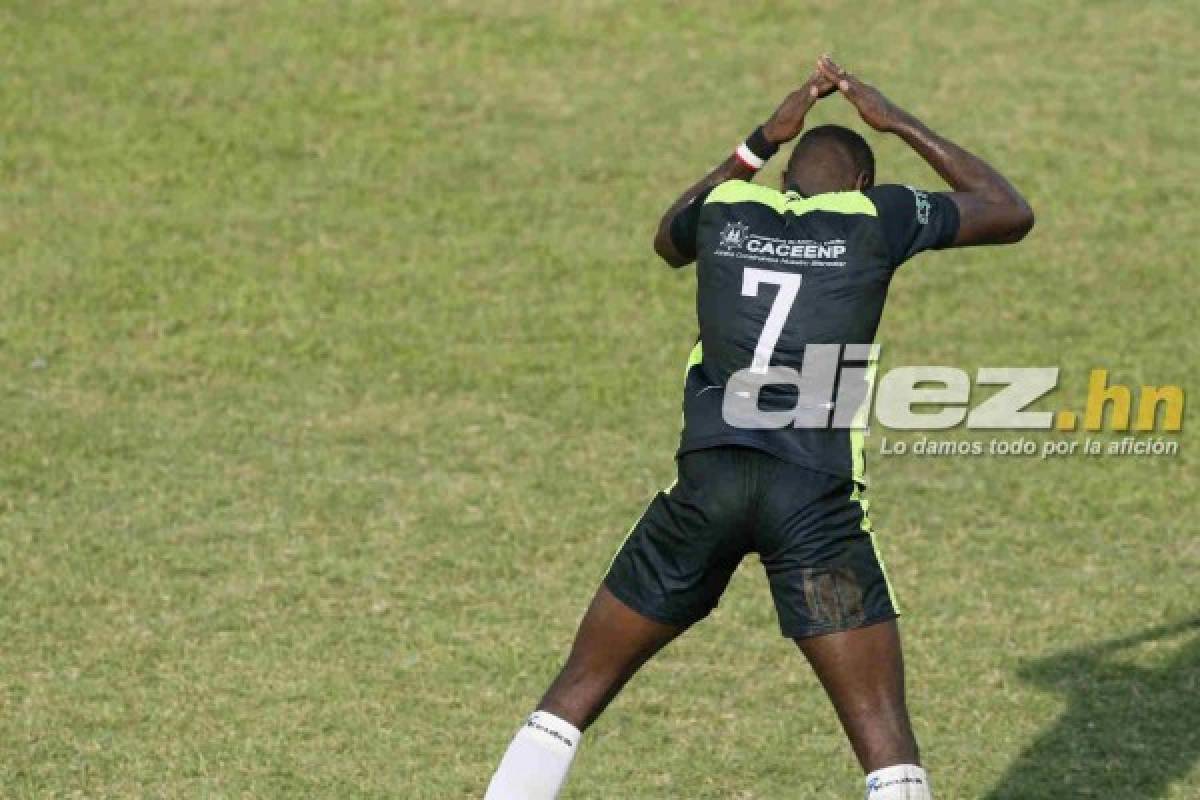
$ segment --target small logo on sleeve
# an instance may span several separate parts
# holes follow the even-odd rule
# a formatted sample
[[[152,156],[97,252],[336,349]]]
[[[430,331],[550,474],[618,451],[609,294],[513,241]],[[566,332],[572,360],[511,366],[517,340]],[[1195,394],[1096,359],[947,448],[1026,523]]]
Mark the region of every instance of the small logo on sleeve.
[[[924,191],[908,186],[914,197],[916,208],[916,218],[918,223],[924,225],[929,222],[931,210],[931,205],[927,193]]]

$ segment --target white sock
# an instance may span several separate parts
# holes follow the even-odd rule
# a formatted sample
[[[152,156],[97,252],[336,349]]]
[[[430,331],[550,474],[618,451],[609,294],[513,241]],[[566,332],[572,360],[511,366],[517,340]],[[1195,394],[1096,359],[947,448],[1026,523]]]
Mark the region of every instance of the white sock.
[[[544,711],[535,711],[526,721],[511,742],[489,785],[484,800],[555,800],[565,780],[580,739],[580,732],[568,722]]]
[[[866,776],[866,791],[865,800],[932,800],[931,788],[925,770],[915,765],[896,765],[880,769]]]

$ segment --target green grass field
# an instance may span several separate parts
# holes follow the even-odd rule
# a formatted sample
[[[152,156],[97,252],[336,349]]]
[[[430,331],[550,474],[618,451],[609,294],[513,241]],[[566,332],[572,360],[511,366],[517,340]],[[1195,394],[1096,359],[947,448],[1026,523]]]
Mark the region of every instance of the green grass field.
[[[613,550],[654,491],[672,480],[683,364],[694,336],[692,275],[657,264],[648,241],[663,207],[769,113],[823,49],[1007,172],[1035,205],[1039,226],[1022,246],[928,255],[899,272],[881,333],[884,365],[1062,366],[1061,389],[1047,407],[1081,404],[1089,369],[1106,366],[1118,382],[1188,385],[1200,357],[1195,333],[1200,16],[1194,3],[1063,2],[822,4],[226,1],[80,2],[0,1],[0,796],[7,798],[477,798],[516,726],[562,661],[574,627]],[[939,799],[1200,798],[1200,636],[1161,629],[1200,613],[1196,459],[1186,432],[1176,458],[880,458],[875,430],[871,513],[904,607],[911,705]],[[779,637],[760,566],[748,560],[716,614],[647,667],[586,738],[565,798],[858,798],[862,781],[825,698],[793,646]],[[872,134],[883,180],[938,184],[902,144]],[[838,97],[817,107],[812,121],[855,122]]]

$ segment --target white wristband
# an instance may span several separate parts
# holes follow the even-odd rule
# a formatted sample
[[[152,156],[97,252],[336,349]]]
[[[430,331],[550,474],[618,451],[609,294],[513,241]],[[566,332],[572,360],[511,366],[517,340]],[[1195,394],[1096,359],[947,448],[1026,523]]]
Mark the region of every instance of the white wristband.
[[[744,141],[735,149],[735,156],[746,166],[756,171],[762,169],[767,162],[748,148]]]

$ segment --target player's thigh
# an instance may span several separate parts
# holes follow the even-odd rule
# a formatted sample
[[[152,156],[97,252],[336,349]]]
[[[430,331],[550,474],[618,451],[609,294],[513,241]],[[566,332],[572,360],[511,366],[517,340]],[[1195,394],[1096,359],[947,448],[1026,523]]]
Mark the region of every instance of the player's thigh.
[[[596,592],[580,623],[566,668],[593,675],[601,680],[617,679],[630,674],[683,631],[685,627],[661,623],[643,615],[617,598],[602,584]]]
[[[798,645],[838,708],[869,709],[903,704],[904,690],[904,674],[901,642],[896,619],[833,633],[796,639]]]

